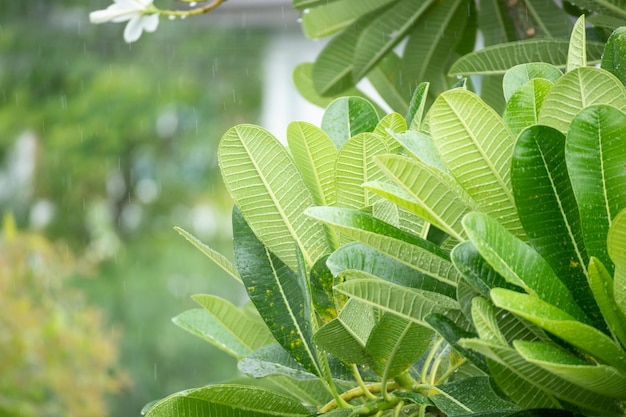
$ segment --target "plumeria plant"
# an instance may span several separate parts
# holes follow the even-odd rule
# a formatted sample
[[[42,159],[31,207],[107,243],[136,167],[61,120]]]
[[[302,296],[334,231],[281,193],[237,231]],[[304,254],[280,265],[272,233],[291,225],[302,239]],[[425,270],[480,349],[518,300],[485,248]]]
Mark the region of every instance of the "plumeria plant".
[[[427,105],[428,83],[417,87],[406,116],[394,112],[381,118],[375,107],[360,97],[344,97],[330,103],[319,128],[306,122],[292,122],[286,131],[287,147],[260,126],[241,125],[231,128],[220,141],[218,156],[224,181],[235,203],[233,213],[234,263],[179,228],[179,232],[244,286],[250,301],[240,307],[214,295],[195,295],[199,307],[173,318],[176,324],[236,357],[242,377],[234,381],[182,391],[145,407],[148,417],[245,417],[456,416],[525,417],[626,416],[626,78],[626,28],[617,29],[610,37],[598,67],[588,66],[583,16],[574,26],[564,66],[532,61],[512,67],[503,74],[504,113],[499,114],[461,82]]]

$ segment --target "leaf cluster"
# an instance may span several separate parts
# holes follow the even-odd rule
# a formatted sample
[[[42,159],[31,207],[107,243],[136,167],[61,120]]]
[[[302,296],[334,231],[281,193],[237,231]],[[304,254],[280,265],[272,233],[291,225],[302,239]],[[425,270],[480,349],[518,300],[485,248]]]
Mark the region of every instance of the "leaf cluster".
[[[178,316],[174,322],[237,357],[244,381],[189,390],[172,395],[149,408],[148,417],[179,415],[204,416],[418,416],[435,415],[458,416],[624,416],[626,393],[626,155],[626,79],[621,71],[626,59],[624,29],[618,29],[610,36],[599,68],[587,66],[584,18],[577,20],[569,42],[565,72],[548,62],[516,65],[504,74],[505,109],[502,116],[462,84],[438,96],[431,107],[427,105],[428,83],[417,87],[405,118],[396,112],[379,119],[375,107],[360,97],[346,97],[333,101],[325,112],[321,127],[294,121],[287,130],[287,148],[261,126],[241,125],[229,129],[220,142],[219,159],[224,181],[233,198],[234,264],[182,230],[183,235],[244,285],[251,303],[240,307],[210,295],[195,297],[201,308]]]

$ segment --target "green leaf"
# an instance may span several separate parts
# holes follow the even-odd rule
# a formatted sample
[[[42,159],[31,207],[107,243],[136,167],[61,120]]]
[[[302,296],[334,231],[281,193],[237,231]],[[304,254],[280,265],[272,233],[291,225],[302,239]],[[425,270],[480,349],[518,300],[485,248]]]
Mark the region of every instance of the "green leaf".
[[[421,82],[416,88],[412,95],[407,115],[406,115],[405,119],[409,127],[409,129],[417,131],[421,129],[426,104],[426,100],[428,95],[429,86],[429,82]]]
[[[586,67],[586,42],[585,21],[585,17],[583,13],[578,19],[575,24],[571,35],[566,67],[568,72],[580,67]]]
[[[319,348],[330,354],[335,358],[343,362],[358,364],[366,364],[370,362],[370,358],[365,348],[369,336],[376,323],[376,319],[372,307],[368,305],[351,300],[349,300],[337,318],[322,326],[315,334],[313,340]]]
[[[457,302],[453,299],[436,293],[403,287],[374,277],[362,271],[346,271],[341,274],[348,280],[335,287],[337,291],[346,295],[358,301],[397,315],[405,319],[416,323],[422,326],[428,326],[424,319],[429,313],[439,313],[456,321],[462,319]]]
[[[325,257],[319,259],[312,268],[310,274],[310,287],[312,302],[315,310],[324,322],[326,322],[336,318],[338,308],[342,306],[345,302],[338,298],[335,294],[333,288],[337,280],[326,264],[329,257]]]
[[[449,71],[450,76],[463,76],[479,74],[504,74],[508,69],[520,64],[539,62],[555,65],[564,68],[567,58],[569,44],[568,40],[544,39],[532,39],[522,41],[512,42],[490,46],[463,56],[453,64]],[[603,43],[587,42],[587,59],[591,62],[598,62],[602,54]]]
[[[297,168],[300,172],[305,183],[311,194],[316,205],[333,205],[336,200],[334,181],[334,168],[338,153],[334,144],[328,135],[321,129],[307,122],[293,122],[288,125],[287,132],[287,142]]]
[[[399,0],[385,10],[381,12],[375,20],[365,29],[359,39],[354,57],[354,61],[353,76],[355,80],[359,80],[363,77],[395,46],[402,40],[418,19],[432,3],[434,0]]]
[[[306,371],[281,345],[275,343],[270,345],[264,346],[256,350],[238,362],[238,370],[244,374],[253,378],[263,378],[271,376],[281,375],[300,380],[311,380],[318,379],[317,376]]]
[[[463,216],[475,207],[475,203],[451,177],[439,170],[417,160],[398,155],[385,155],[374,158],[386,176],[394,181],[410,199],[408,201],[416,204],[403,204],[403,200],[396,199],[386,190],[376,189],[376,184],[366,184],[366,188],[371,189],[384,197],[430,222],[459,241],[465,240],[465,235],[461,222]]]
[[[520,410],[518,406],[500,397],[494,391],[489,377],[472,377],[449,383],[438,385],[433,389],[438,393],[428,396],[437,407],[440,410],[448,417],[461,416],[476,415],[482,412],[504,412],[509,413],[513,411]]]
[[[239,282],[241,282],[241,278],[237,270],[227,258],[207,245],[203,243],[198,239],[183,229],[178,227],[173,228],[186,239],[219,266],[232,277]]]
[[[513,346],[526,360],[568,381],[594,392],[599,395],[623,400],[626,399],[626,375],[609,366],[598,364],[592,365],[554,345],[541,342],[516,341]]]
[[[329,105],[324,114],[321,127],[330,137],[339,150],[351,137],[364,132],[372,132],[375,128],[379,121],[376,111],[372,104],[367,100],[357,97],[342,97],[334,101]]]
[[[325,384],[321,379],[309,380],[298,380],[284,376],[276,376],[265,377],[262,381],[258,380],[251,380],[252,384],[266,383],[277,392],[284,394],[308,406],[321,407],[333,399]],[[344,385],[339,381],[335,381],[337,386]]]
[[[447,169],[444,164],[432,138],[432,137],[426,134],[412,130],[409,130],[403,133],[398,133],[394,134],[395,139],[402,145],[405,154],[423,162],[443,172],[448,173]]]
[[[573,119],[566,142],[565,156],[575,196],[579,206],[584,243],[588,254],[598,257],[610,272],[614,269],[608,256],[606,238],[611,221],[622,209],[626,208],[626,171],[624,164],[626,160],[626,148],[622,139],[626,136],[626,114],[612,106],[598,105],[585,108]]]
[[[626,2],[623,0],[572,0],[571,3],[585,9],[622,18],[626,18]]]
[[[539,0],[529,0],[524,3],[540,35],[544,35],[553,38],[568,38],[572,26],[569,17],[565,11],[554,2]]]
[[[292,6],[293,8],[298,10],[315,7],[324,5],[333,1],[338,1],[336,0],[292,0]]]
[[[565,285],[554,272],[546,261],[536,251],[504,229],[502,225],[483,213],[472,212],[463,219],[463,224],[470,239],[481,255],[493,268],[509,282],[553,305],[582,321],[587,322],[588,320],[585,314],[578,306]]]
[[[359,209],[367,207],[375,203],[380,197],[366,190],[362,185],[367,181],[383,179],[384,175],[374,160],[373,156],[390,153],[385,141],[379,136],[372,133],[362,133],[350,138],[340,149],[335,168],[335,181],[337,196],[337,205],[341,207]]]
[[[233,221],[234,249],[236,264],[246,288],[248,295],[275,338],[307,371],[319,375],[315,350],[311,341],[312,333],[311,315],[309,309],[310,301],[306,292],[306,284],[300,281],[300,277],[290,269],[274,255],[259,241],[238,211],[233,210]]]
[[[503,289],[492,289],[491,294],[493,302],[498,306],[512,312],[521,317],[533,323],[601,361],[618,369],[626,373],[626,352],[608,336],[593,327],[580,322],[562,310],[534,296]]]
[[[385,381],[405,371],[419,359],[429,346],[434,333],[431,329],[424,327],[390,313],[386,313],[372,330],[366,345],[366,350],[371,357],[372,368]]]
[[[510,184],[510,159],[515,140],[512,134],[500,116],[472,92],[461,89],[454,89],[444,93],[435,101],[429,113],[430,127],[434,141],[445,164],[451,174],[484,213],[492,215],[510,231],[520,237],[524,237],[525,233],[517,216]]]
[[[503,90],[506,101],[509,101],[510,97],[518,90],[528,83],[528,81],[539,78],[547,80],[553,83],[560,78],[564,74],[556,67],[546,63],[536,62],[538,63],[520,64],[510,69],[504,74],[503,83]]]
[[[484,37],[484,42],[486,46],[508,42],[515,40],[516,38],[515,28],[505,4],[497,0],[482,0],[478,11],[478,25]]]
[[[607,41],[602,58],[601,67],[614,75],[626,86],[626,27],[618,27],[611,35]]]
[[[258,387],[239,385],[223,384],[188,390],[174,394],[160,401],[147,412],[146,417],[168,417],[175,416],[198,417],[226,416],[233,417],[285,417],[310,416],[310,411],[296,400],[274,392]]]
[[[565,163],[565,136],[557,130],[546,126],[533,126],[523,131],[519,137],[515,148],[512,162],[511,173],[514,194],[520,218],[529,236],[532,247],[545,259],[557,276],[561,278],[578,304],[593,321],[598,328],[605,328],[600,312],[588,285],[586,267],[588,260],[581,229],[579,210]]]
[[[459,276],[445,252],[433,243],[414,236],[363,213],[351,210],[326,207],[318,207],[307,210],[307,214],[312,217],[334,227],[344,236],[362,242],[400,262],[449,285],[455,286]]]
[[[327,2],[311,9],[308,13],[304,13],[302,17],[302,25],[305,35],[311,38],[320,38],[325,37],[342,30],[353,23],[360,16],[384,8],[388,5],[396,2],[398,0],[334,0],[331,2]]]
[[[578,113],[585,108],[597,104],[608,104],[621,109],[626,109],[626,92],[621,82],[614,76],[608,72],[597,68],[584,67],[570,71],[556,81],[543,103],[539,119],[540,124],[551,126],[566,134],[570,128],[570,124]]]
[[[615,340],[621,342],[623,346],[626,346],[626,314],[619,309],[614,297],[614,282],[613,278],[602,264],[600,260],[594,257],[591,257],[588,270],[589,272],[589,286],[590,286],[604,318]]]
[[[383,59],[368,73],[368,79],[380,96],[394,111],[398,112],[407,113],[411,96],[411,89],[407,82],[406,77],[401,68],[400,58],[392,51],[383,57]]]
[[[399,153],[403,147],[394,136],[396,134],[405,132],[407,129],[407,125],[405,119],[398,113],[393,112],[383,117],[377,125],[373,132],[375,134],[383,138],[386,142],[390,152],[394,154]]]
[[[503,118],[505,122],[515,136],[519,135],[526,127],[534,125],[538,123],[540,109],[547,94],[552,87],[552,83],[546,79],[536,78],[530,81],[522,87],[516,90],[507,103],[503,114]]]
[[[254,350],[273,342],[273,337],[259,316],[245,309],[237,307],[225,300],[213,295],[196,295],[192,298],[204,309],[197,309],[189,310],[173,318],[172,321],[178,326],[203,339],[208,341],[226,352],[238,358],[246,356]]]
[[[615,266],[615,273],[613,287],[613,294],[615,303],[621,310],[622,314],[626,315],[626,209],[622,209],[615,217],[608,233],[608,240],[607,242],[609,255]]]
[[[267,247],[292,269],[297,270],[297,261],[294,240],[301,249],[307,265],[312,266],[316,260],[331,251],[324,228],[302,214],[305,208],[314,205],[312,197],[289,155],[282,144],[272,135],[260,127],[251,125],[240,125],[228,130],[219,144],[218,157],[225,184],[236,204],[246,218],[254,232]]]

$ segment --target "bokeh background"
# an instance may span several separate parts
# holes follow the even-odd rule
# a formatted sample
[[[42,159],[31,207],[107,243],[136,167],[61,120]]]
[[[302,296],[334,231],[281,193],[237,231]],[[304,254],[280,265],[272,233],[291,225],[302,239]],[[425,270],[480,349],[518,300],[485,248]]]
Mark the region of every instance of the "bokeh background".
[[[0,210],[3,219],[0,246],[0,416],[138,416],[146,403],[183,389],[236,377],[236,364],[230,357],[173,325],[170,318],[195,305],[189,295],[210,292],[239,303],[245,298],[241,288],[172,229],[178,225],[227,255],[231,252],[230,210],[232,204],[222,184],[215,152],[220,136],[237,123],[260,123],[281,138],[289,120],[318,121],[321,112],[300,99],[291,84],[291,70],[300,62],[311,60],[322,45],[304,39],[289,0],[231,0],[216,12],[184,21],[161,19],[159,29],[129,46],[122,41],[123,24],[90,25],[88,12],[109,6],[108,0],[0,1]],[[160,8],[182,7],[180,3],[156,0]]]

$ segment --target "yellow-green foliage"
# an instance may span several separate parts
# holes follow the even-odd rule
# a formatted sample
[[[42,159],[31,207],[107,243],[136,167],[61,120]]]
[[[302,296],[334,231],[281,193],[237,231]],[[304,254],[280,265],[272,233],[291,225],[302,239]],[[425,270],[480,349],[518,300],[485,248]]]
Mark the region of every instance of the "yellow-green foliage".
[[[122,389],[128,382],[128,378],[114,366],[117,358],[116,332],[107,329],[100,311],[87,305],[80,293],[67,287],[67,279],[76,269],[78,264],[67,250],[52,244],[41,236],[17,232],[11,218],[6,218],[0,238],[0,304],[2,308],[0,318],[0,415],[25,417],[36,416],[68,416],[97,417],[107,415],[104,396]]]

